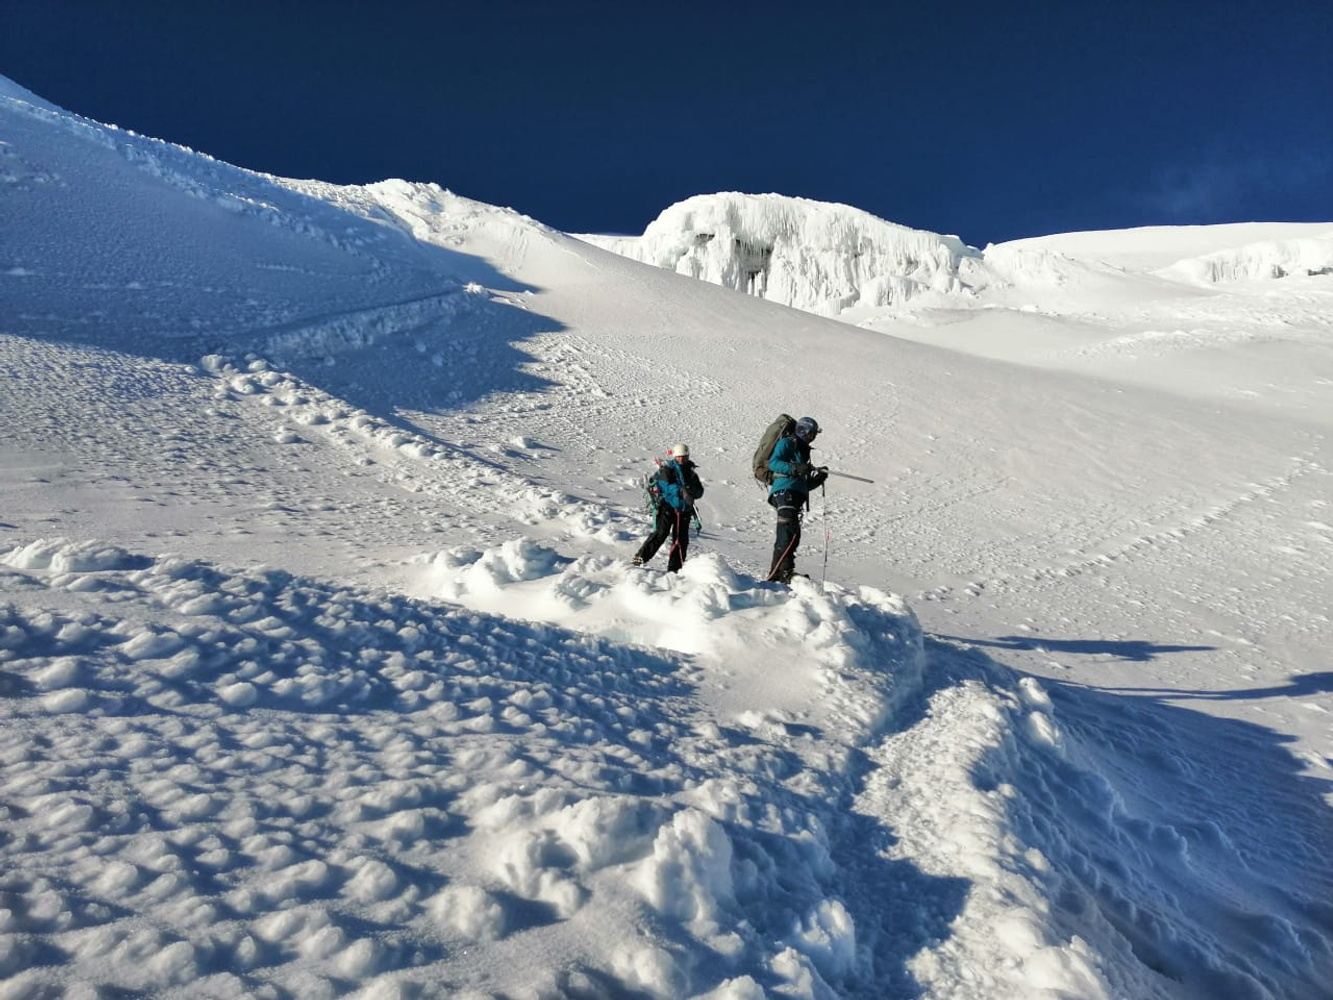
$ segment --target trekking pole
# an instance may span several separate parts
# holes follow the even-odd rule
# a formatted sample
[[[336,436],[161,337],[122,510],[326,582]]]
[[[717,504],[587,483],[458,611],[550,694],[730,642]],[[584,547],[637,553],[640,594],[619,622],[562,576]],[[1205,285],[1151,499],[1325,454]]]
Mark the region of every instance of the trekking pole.
[[[873,484],[875,481],[871,479],[842,472],[830,470],[826,470],[828,475],[849,479],[861,482]]]
[[[827,517],[827,500],[826,489],[821,483],[821,517],[824,522],[824,543],[823,566],[821,574],[821,592],[825,590],[827,571],[828,553],[831,534]]]

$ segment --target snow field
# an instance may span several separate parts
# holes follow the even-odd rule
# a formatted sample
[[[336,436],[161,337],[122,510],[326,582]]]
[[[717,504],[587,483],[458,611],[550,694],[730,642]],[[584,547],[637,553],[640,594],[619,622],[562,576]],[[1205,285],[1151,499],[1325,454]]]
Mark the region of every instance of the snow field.
[[[1285,996],[1333,960],[1310,905],[1259,922],[1225,901],[1260,893],[1266,877],[1214,821],[1140,804],[1142,775],[1101,757],[1105,712],[1066,730],[1052,696],[1030,676],[1015,683],[975,653],[940,653],[924,677],[918,628],[900,601],[871,589],[776,588],[735,575],[717,555],[690,561],[680,575],[635,570],[601,556],[572,559],[529,539],[421,560],[421,584],[476,608],[469,613],[271,572],[233,573],[173,556],[149,560],[111,545],[44,539],[6,549],[1,645],[7,719],[0,771],[14,834],[4,846],[5,962],[21,992],[64,982],[163,993],[185,984],[221,995],[263,995],[273,987],[314,996],[485,988],[498,967],[535,995],[634,990],[653,996],[835,996],[877,987],[938,996],[1132,996]],[[865,875],[875,858],[916,871],[912,879]],[[547,936],[574,960],[555,972],[541,963]],[[1237,953],[1226,942],[1247,919],[1249,948]],[[533,625],[488,615],[495,602]],[[959,907],[948,936],[936,937],[951,904]]]
[[[0,79],[0,200],[12,234],[0,263],[0,470],[0,995],[561,996],[1312,997],[1333,979],[1326,671],[1317,670],[1326,632],[1330,280],[1319,261],[1328,227],[1260,225],[1061,235],[975,251],[847,209],[767,196],[709,196],[658,233],[668,266],[888,332],[856,330],[615,257],[511,212],[403,180],[351,188],[262,176],[63,112]],[[752,438],[777,407],[820,416],[825,457],[878,481],[834,493],[833,587],[768,588],[737,569],[766,558],[773,517],[744,475]],[[633,484],[659,449],[684,436],[705,458],[707,532],[678,577],[623,565],[639,532]],[[777,355],[808,359],[779,399],[755,378]],[[921,598],[928,641],[884,581]]]
[[[536,484],[458,447],[352,405],[251,353],[240,359],[216,354],[200,358],[199,367],[217,377],[213,398],[221,400],[245,400],[270,409],[279,419],[271,440],[277,445],[306,445],[316,435],[339,450],[351,454],[359,464],[371,464],[392,455],[395,485],[412,493],[446,497],[449,505],[482,514],[502,507],[516,522],[549,531],[560,531],[609,544],[623,543],[631,537],[624,514]],[[508,443],[514,448],[530,448],[533,443],[525,438]]]
[[[899,601],[875,593],[783,596],[769,585],[744,584],[714,558],[690,575],[669,579],[591,559],[578,565],[532,543],[454,563],[505,587],[545,581],[547,596],[515,596],[548,609],[557,589],[574,609],[660,603],[659,621],[696,606],[695,626],[715,622],[723,650],[740,634],[791,631],[797,618],[812,635],[814,664],[785,664],[825,717],[788,707],[713,721],[692,694],[721,663],[566,631],[268,572],[233,573],[175,556],[150,560],[111,546],[44,538],[0,551],[7,602],[0,613],[4,727],[0,771],[11,834],[3,845],[4,959],[15,996],[62,984],[163,993],[183,986],[217,995],[338,995],[356,986],[376,995],[423,987],[434,996],[481,988],[504,968],[506,989],[567,990],[570,975],[655,996],[756,996],[761,979],[775,995],[822,996],[868,971],[832,856],[836,804],[850,793],[847,748],[867,740],[920,681],[919,631]],[[543,967],[543,935],[563,941],[564,967]],[[763,654],[732,669],[784,673]]]

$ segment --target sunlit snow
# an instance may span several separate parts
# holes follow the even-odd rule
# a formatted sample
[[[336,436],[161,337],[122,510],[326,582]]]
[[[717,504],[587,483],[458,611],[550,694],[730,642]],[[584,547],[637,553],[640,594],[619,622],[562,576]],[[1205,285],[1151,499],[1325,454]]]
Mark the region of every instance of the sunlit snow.
[[[1329,669],[1333,364],[1333,224],[1189,227],[1058,235],[979,249],[837,206],[775,196],[707,195],[667,209],[642,238],[577,238],[430,184],[392,181],[355,188],[269,177],[61,111],[0,77],[0,786],[0,996],[951,998],[1323,997],[1333,979],[1333,677]],[[818,461],[874,481],[835,480],[812,501],[793,587],[766,583],[773,517],[748,469],[759,432],[781,411],[819,418]],[[646,526],[638,480],[676,440],[688,441],[708,489],[682,573],[627,565]]]

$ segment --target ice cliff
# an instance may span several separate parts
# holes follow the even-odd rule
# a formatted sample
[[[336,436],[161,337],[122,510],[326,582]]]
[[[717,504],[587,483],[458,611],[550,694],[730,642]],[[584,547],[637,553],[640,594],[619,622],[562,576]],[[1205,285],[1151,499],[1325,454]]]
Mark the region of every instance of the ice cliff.
[[[956,292],[964,290],[959,266],[981,254],[957,238],[903,227],[849,206],[771,194],[720,193],[693,197],[666,208],[640,237],[579,236],[586,241],[625,256],[817,314],[836,316],[854,306],[895,306],[927,291]]]

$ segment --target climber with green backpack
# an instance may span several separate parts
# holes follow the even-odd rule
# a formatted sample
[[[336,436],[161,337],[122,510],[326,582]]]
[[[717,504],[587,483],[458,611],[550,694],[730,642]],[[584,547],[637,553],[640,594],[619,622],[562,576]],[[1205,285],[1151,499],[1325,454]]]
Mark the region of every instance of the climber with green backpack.
[[[811,490],[821,487],[830,473],[826,467],[817,467],[811,464],[811,446],[820,429],[817,421],[810,416],[796,420],[784,413],[766,429],[754,456],[753,469],[756,479],[769,487],[768,503],[778,512],[772,563],[767,580],[789,584],[794,574],[795,556],[801,538],[801,523]]]

